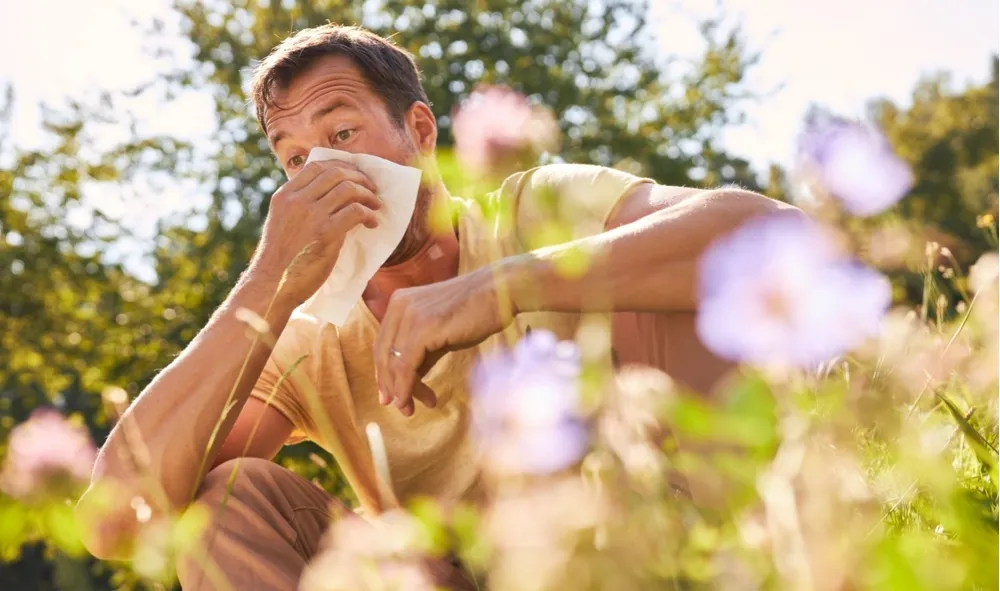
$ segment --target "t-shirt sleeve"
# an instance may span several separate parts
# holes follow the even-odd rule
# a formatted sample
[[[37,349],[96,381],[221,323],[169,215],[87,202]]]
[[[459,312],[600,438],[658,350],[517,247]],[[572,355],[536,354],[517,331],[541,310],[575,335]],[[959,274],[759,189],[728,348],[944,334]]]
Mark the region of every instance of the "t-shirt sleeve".
[[[293,426],[293,430],[286,444],[293,444],[308,439],[308,433],[313,433],[311,417],[306,411],[300,389],[297,384],[310,377],[305,375],[311,365],[308,361],[309,349],[305,335],[300,334],[303,328],[293,319],[288,324],[276,344],[252,392],[251,396],[274,408],[288,419]]]
[[[608,220],[615,214],[623,198],[639,185],[655,182],[620,170],[600,166],[576,164],[550,164],[512,175],[505,180],[498,195],[510,213],[519,242],[529,250],[597,234],[603,231]]]

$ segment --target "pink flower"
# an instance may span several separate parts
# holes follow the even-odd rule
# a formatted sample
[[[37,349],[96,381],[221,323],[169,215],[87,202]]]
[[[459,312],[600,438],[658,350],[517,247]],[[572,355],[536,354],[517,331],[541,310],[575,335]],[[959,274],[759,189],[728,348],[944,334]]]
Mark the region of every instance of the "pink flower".
[[[398,511],[389,511],[370,521],[351,515],[337,520],[328,532],[321,552],[311,560],[303,574],[299,586],[301,591],[431,591],[436,588],[430,563],[425,557],[429,543],[420,523],[409,514]]]
[[[459,106],[452,116],[452,130],[458,157],[462,163],[474,172],[493,175],[508,172],[545,151],[553,151],[558,148],[558,127],[551,113],[546,109],[531,105],[525,96],[508,88],[499,86],[488,86],[476,90]]]
[[[891,288],[885,277],[842,254],[820,226],[804,218],[787,215],[773,215],[752,220],[709,248],[700,263],[700,299],[697,323],[698,334],[707,347],[721,357],[757,365],[788,365],[814,367],[857,346],[864,340],[878,334],[881,321],[891,302]]]
[[[578,411],[580,399],[580,353],[574,342],[558,342],[552,332],[537,330],[524,337],[511,352],[499,351],[483,358],[473,371],[471,378],[474,434],[492,469],[501,474],[525,473],[539,475],[559,472],[578,462],[588,448],[588,430]]]
[[[42,409],[34,412],[29,420],[15,427],[11,433],[3,470],[0,474],[0,488],[12,496],[23,500],[50,495],[71,494],[79,486],[88,480],[96,457],[96,450],[86,430],[69,422],[54,410]]]

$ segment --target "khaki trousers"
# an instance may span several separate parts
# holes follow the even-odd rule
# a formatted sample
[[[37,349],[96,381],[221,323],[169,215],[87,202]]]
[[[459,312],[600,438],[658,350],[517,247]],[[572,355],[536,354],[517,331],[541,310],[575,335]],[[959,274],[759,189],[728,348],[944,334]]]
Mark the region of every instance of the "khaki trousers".
[[[221,589],[237,591],[295,591],[306,564],[319,551],[324,535],[335,514],[345,519],[362,519],[317,486],[271,461],[255,458],[241,458],[223,463],[209,472],[203,482],[196,503],[209,509],[212,519],[197,555],[184,557],[178,564],[178,577],[184,591],[203,591]],[[475,589],[462,570],[446,560],[428,560],[428,572],[441,587],[458,590]],[[230,490],[228,484],[236,461],[238,470]]]

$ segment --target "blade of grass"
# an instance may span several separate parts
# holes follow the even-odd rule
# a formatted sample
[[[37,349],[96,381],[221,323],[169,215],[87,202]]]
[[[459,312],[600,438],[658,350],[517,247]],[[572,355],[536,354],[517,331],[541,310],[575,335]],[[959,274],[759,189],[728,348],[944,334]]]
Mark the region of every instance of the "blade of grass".
[[[982,464],[990,470],[996,469],[998,452],[997,448],[990,444],[969,421],[953,401],[941,392],[935,391],[935,395],[946,407]]]
[[[967,324],[970,318],[976,302],[981,292],[977,291],[970,302],[968,308],[959,325],[941,353],[939,358],[943,359],[945,355],[949,350]],[[908,409],[905,419],[909,419],[915,410],[924,395],[929,388],[933,378],[929,375],[922,388]]]
[[[264,334],[270,338],[268,344],[273,350],[275,340],[269,331],[265,333],[259,330],[254,330],[254,335],[250,347],[227,397],[224,409],[216,423],[213,433],[212,442],[233,406],[236,391],[243,378],[251,356]],[[302,256],[308,252],[312,244],[305,247],[296,255],[282,274],[275,292],[270,299],[263,315],[264,320],[269,317],[273,306],[287,281],[289,271],[295,266]],[[209,454],[212,448],[211,442],[204,450],[189,498],[194,499],[205,471]],[[250,324],[251,329],[259,328]]]
[[[215,518],[218,519],[223,515],[235,483],[241,458],[245,457],[251,443],[263,419],[263,414],[258,418],[245,445],[241,456],[234,461],[222,500],[216,510]],[[283,382],[298,366],[303,361],[309,356],[307,355],[302,355],[285,371],[281,374],[272,387],[264,404],[270,404]],[[210,547],[214,540],[214,530],[206,545]],[[217,432],[213,432],[213,440]]]

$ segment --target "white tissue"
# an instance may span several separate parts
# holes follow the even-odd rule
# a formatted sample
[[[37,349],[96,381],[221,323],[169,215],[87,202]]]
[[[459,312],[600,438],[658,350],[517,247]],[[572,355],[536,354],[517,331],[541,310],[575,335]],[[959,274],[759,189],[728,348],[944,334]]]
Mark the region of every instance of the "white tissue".
[[[404,166],[369,154],[356,154],[318,147],[311,150],[307,162],[335,159],[353,164],[370,178],[377,189],[376,194],[384,203],[375,213],[379,223],[375,229],[359,226],[348,233],[336,263],[330,275],[317,292],[298,308],[299,311],[338,326],[342,326],[371,278],[385,262],[403,237],[412,216],[421,180],[421,169]]]

